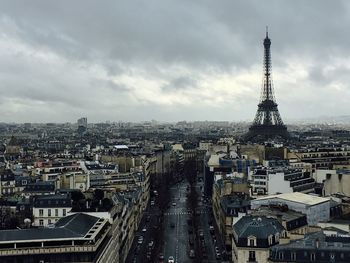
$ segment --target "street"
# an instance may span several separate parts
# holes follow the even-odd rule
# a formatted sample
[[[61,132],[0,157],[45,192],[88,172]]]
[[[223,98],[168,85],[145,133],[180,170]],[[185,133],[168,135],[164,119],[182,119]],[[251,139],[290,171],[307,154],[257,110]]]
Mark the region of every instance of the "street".
[[[176,262],[192,262],[189,258],[189,240],[187,220],[191,214],[187,211],[186,196],[186,189],[187,185],[184,181],[174,186],[169,189],[169,194],[171,195],[171,199],[170,206],[164,214],[164,255],[167,260],[169,256],[173,256]]]
[[[168,262],[169,257],[173,257],[175,263],[200,262],[215,262],[221,262],[222,257],[217,255],[218,250],[221,256],[224,247],[216,230],[210,232],[210,227],[215,223],[211,210],[211,203],[206,200],[202,197],[202,191],[203,183],[196,181],[195,188],[198,198],[197,203],[197,207],[194,212],[198,228],[198,233],[194,233],[191,221],[193,217],[189,204],[187,196],[189,192],[189,186],[188,181],[184,180],[170,187],[168,193],[170,200],[163,214],[163,225],[162,223],[159,209],[157,205],[158,201],[156,196],[153,204],[147,210],[140,224],[139,230],[136,233],[127,261],[131,263],[144,262],[152,262],[151,257],[156,258],[155,262]],[[153,241],[157,243],[159,249],[149,249],[149,243]],[[196,250],[196,238],[200,245]],[[164,261],[159,259],[160,254],[164,256]],[[190,258],[190,250],[193,250],[192,258]],[[142,235],[142,242],[139,240]],[[146,231],[142,231],[145,227]]]

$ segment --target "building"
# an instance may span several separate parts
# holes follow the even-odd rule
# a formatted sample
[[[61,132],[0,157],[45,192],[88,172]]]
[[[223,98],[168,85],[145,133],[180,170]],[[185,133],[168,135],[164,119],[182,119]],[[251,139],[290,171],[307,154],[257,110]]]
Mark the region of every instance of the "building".
[[[80,213],[62,218],[50,228],[34,228],[26,229],[0,230],[0,262],[5,263],[49,262],[102,262],[98,260],[104,248],[104,244],[107,240],[107,234],[110,229],[110,225],[107,219],[100,218]]]
[[[329,196],[333,194],[337,194],[338,193],[349,197],[350,195],[350,170],[346,169],[339,169],[337,170],[328,170],[326,173],[325,179],[323,181],[323,195],[325,196]],[[320,169],[316,171],[320,172]]]
[[[77,120],[78,129],[78,133],[81,134],[85,132],[86,132],[87,128],[87,118],[85,117],[83,117]]]
[[[23,191],[22,195],[26,196],[45,195],[51,195],[55,194],[56,186],[55,187],[55,182],[49,181],[37,181],[39,182],[30,183],[26,185]]]
[[[312,170],[313,174],[317,169],[332,169],[334,165],[348,165],[350,162],[350,147],[348,146],[346,147],[315,147],[311,148],[309,147],[305,149],[300,149],[294,150],[288,153],[288,159],[292,161],[296,161],[308,163],[312,163]]]
[[[55,195],[46,195],[34,197],[33,208],[33,225],[43,227],[56,223],[60,218],[67,216],[67,214],[72,208],[72,202],[69,194],[57,194]]]
[[[331,232],[333,233],[327,234],[327,231],[321,231],[319,232],[313,233],[306,235],[303,239],[290,242],[289,244],[280,244],[275,246],[270,249],[270,253],[269,262],[278,262],[282,263],[299,262],[311,263],[315,262],[320,263],[328,263],[332,262],[341,263],[346,263],[350,262],[350,235],[342,233],[342,234]]]
[[[270,218],[263,216],[261,217],[248,215],[243,217],[233,225],[232,257],[234,263],[244,263],[251,262],[268,263],[269,249],[273,246],[279,243],[281,238],[287,238],[287,232],[278,220],[274,218]]]
[[[252,175],[252,181],[251,186],[254,194],[270,194],[299,192],[308,193],[314,193],[315,181],[311,176],[311,173],[304,171],[301,169],[294,168],[287,166],[289,167],[279,167],[271,168],[263,167],[255,169]]]
[[[10,195],[15,193],[15,177],[14,173],[10,170],[7,169],[3,171],[0,176],[0,195]]]
[[[245,215],[250,208],[249,191],[248,184],[246,180],[242,178],[232,177],[224,177],[224,178],[216,180],[213,186],[212,205],[213,214],[217,225],[219,230],[222,237],[224,237],[226,247],[231,251],[232,243],[231,245],[232,227],[233,223],[238,220],[241,216]]]
[[[324,221],[328,221],[330,218],[330,209],[331,205],[330,202],[330,198],[319,197],[298,192],[288,193],[268,196],[255,199],[251,201],[251,208],[256,209],[262,206],[271,206],[269,205],[281,206],[285,205],[289,209],[305,214],[309,225],[315,225],[319,222]]]
[[[222,153],[218,154],[213,154],[209,155],[207,161],[205,162],[204,177],[204,194],[209,197],[213,196],[212,195],[213,187],[215,177],[219,176],[223,177],[227,174],[231,174],[233,170],[232,164],[230,163],[224,162],[220,162],[221,158],[225,157],[227,153]]]
[[[286,241],[303,238],[305,234],[309,232],[309,229],[306,215],[296,211],[288,209],[288,206],[279,206],[271,205],[267,207],[263,206],[255,210],[250,211],[249,214],[256,216],[260,216],[260,217],[264,216],[277,219],[283,226],[287,232],[287,237]]]

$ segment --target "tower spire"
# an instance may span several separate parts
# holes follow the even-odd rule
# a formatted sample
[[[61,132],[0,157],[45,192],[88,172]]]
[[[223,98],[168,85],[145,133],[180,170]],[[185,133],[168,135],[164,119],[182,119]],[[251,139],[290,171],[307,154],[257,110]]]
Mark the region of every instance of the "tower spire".
[[[268,38],[268,26],[266,26],[266,38]]]

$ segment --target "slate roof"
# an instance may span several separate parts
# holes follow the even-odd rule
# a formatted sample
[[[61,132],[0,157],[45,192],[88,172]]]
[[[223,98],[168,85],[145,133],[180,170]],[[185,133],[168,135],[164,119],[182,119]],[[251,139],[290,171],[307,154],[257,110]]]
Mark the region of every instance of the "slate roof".
[[[29,184],[25,187],[24,192],[39,192],[54,191],[55,189],[55,187],[54,182],[48,181],[37,181],[39,182],[31,183]]]
[[[39,196],[35,197],[34,203],[34,207],[39,208],[39,207],[43,208],[58,207],[71,207],[71,200],[70,195],[66,194],[58,194],[54,195],[47,195]]]
[[[0,232],[0,243],[11,243],[25,241],[30,240],[31,242],[43,240],[72,239],[83,238],[89,231],[97,222],[99,218],[85,214],[79,213],[62,218],[55,224],[53,228],[38,228],[24,229],[2,230]]]
[[[342,235],[338,236],[334,235],[330,236],[325,235],[323,231],[319,231],[321,232],[309,233],[311,234],[306,234],[304,238],[300,240],[293,241],[288,244],[285,244],[276,246],[276,249],[291,248],[297,249],[297,248],[305,250],[308,249],[316,249],[316,240],[318,240],[318,249],[331,250],[337,250],[337,249],[350,251],[350,236]]]
[[[258,239],[267,239],[271,235],[275,235],[276,233],[280,233],[285,229],[276,219],[263,216],[259,217],[255,216],[244,216],[233,226],[234,230],[237,234],[239,238],[247,238],[254,235]]]

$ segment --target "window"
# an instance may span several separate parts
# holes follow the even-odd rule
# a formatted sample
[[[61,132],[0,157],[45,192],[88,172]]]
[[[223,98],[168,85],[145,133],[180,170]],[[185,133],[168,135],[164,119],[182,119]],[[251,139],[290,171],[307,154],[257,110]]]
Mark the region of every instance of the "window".
[[[51,214],[51,209],[48,209],[48,215],[50,218]]]
[[[51,219],[48,219],[48,224],[51,224]]]
[[[42,226],[44,225],[44,220],[42,219],[39,220],[39,225]]]
[[[256,261],[255,255],[255,251],[249,251],[249,257],[248,261]]]
[[[279,259],[282,260],[283,260],[284,256],[284,253],[283,252],[279,252]]]
[[[291,259],[292,261],[296,261],[296,252],[292,252],[291,255]]]
[[[311,261],[315,261],[315,253],[311,253],[310,255],[310,259]]]
[[[43,214],[43,209],[39,209],[39,216],[41,216],[42,217],[44,213]]]
[[[63,216],[66,216],[66,209],[63,209]]]
[[[55,216],[58,217],[58,209],[55,209]]]

